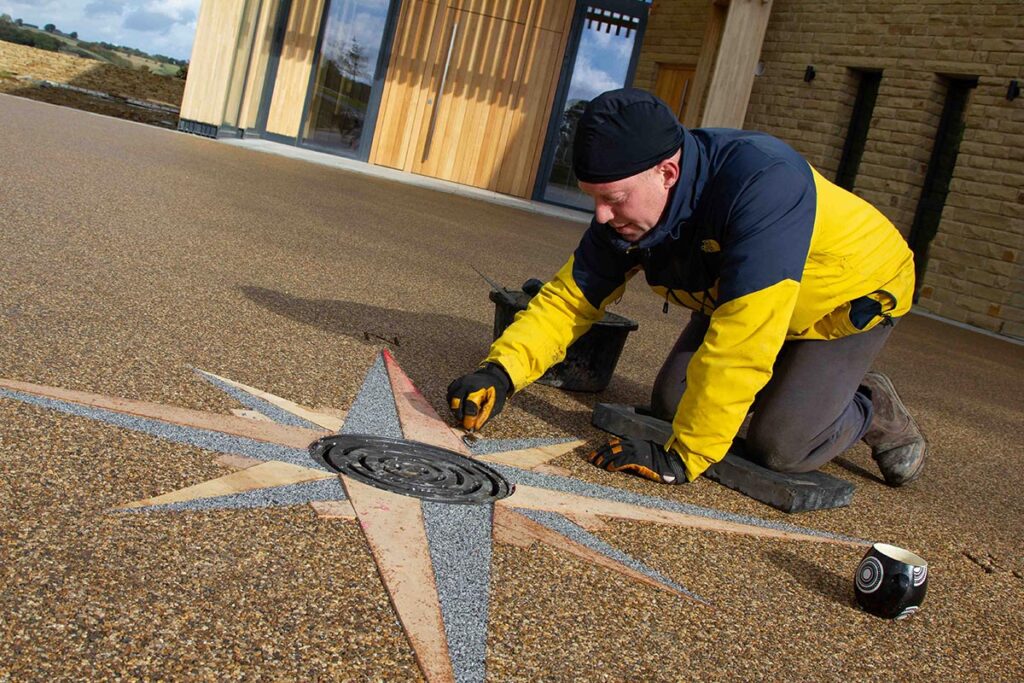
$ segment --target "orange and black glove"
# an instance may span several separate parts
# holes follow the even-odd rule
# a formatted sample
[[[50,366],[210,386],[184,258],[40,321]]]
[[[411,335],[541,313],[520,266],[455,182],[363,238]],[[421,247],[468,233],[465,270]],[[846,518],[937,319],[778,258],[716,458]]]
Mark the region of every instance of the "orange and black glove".
[[[512,386],[511,380],[503,368],[495,363],[487,363],[476,371],[458,378],[450,384],[447,390],[448,404],[455,418],[463,428],[471,431],[481,428],[491,417],[500,414]]]
[[[675,452],[666,452],[662,446],[654,442],[631,438],[621,439],[617,437],[610,439],[608,443],[590,454],[587,459],[593,464],[612,472],[627,472],[659,483],[676,484],[687,484],[686,471],[680,458]]]

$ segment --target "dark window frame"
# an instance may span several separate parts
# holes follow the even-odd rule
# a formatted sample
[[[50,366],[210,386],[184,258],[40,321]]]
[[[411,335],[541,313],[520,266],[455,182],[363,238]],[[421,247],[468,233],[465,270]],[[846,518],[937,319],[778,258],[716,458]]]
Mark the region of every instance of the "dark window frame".
[[[857,74],[858,80],[857,91],[847,130],[846,139],[836,175],[835,184],[849,191],[853,189],[865,148],[883,73],[881,70],[861,69],[850,69]]]
[[[946,86],[943,108],[936,132],[932,151],[908,240],[914,254],[915,270],[915,285],[914,302],[918,301],[927,265],[931,241],[937,235],[964,133],[966,129],[966,118],[971,92],[978,84],[978,76],[948,76],[939,74]]]
[[[558,203],[544,198],[545,190],[554,165],[559,127],[572,79],[572,73],[587,20],[587,7],[592,6],[624,14],[634,15],[641,9],[645,9],[640,18],[634,50],[627,70],[624,87],[631,87],[635,77],[651,7],[649,0],[577,0],[568,40],[559,75],[559,80],[549,118],[548,130],[545,136],[541,160],[531,196],[532,200],[582,211],[588,211],[579,207]]]

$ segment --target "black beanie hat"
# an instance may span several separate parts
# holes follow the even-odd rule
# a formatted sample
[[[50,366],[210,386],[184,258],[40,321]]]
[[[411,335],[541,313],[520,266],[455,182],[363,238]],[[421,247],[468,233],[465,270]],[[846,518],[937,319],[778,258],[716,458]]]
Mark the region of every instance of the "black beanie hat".
[[[593,183],[610,182],[634,175],[653,167],[676,152],[683,143],[683,129],[676,117],[664,102],[647,92],[639,89],[622,89],[604,92],[587,105],[578,122],[573,146],[573,169],[578,180]]]

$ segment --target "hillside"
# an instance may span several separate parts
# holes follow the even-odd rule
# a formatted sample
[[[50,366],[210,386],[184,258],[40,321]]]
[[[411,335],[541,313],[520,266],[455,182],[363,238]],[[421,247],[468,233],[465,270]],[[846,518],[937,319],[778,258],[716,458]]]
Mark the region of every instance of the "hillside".
[[[184,91],[184,81],[170,76],[159,76],[144,70],[132,69],[98,61],[6,42],[0,42],[0,93],[12,94],[142,122],[174,127],[177,117],[166,112],[154,112],[130,105],[116,98],[130,98],[178,108]],[[108,94],[115,99],[108,99],[82,93],[47,87],[38,81],[50,81]]]
[[[79,40],[76,33],[65,33],[56,29],[44,30],[10,19],[9,15],[0,15],[0,40],[13,43],[87,58],[128,68],[146,69],[157,75],[176,75],[187,62],[162,55],[151,55],[135,48],[114,45],[103,42],[92,42]]]

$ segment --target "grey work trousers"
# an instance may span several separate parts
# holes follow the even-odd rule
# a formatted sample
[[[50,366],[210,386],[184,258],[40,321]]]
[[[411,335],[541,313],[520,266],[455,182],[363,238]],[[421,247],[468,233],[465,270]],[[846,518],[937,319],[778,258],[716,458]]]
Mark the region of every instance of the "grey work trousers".
[[[870,394],[860,389],[861,382],[892,330],[892,325],[878,325],[869,331],[834,340],[798,340],[785,342],[775,362],[771,379],[757,395],[744,446],[744,456],[772,470],[783,472],[809,472],[817,469],[855,444],[867,432],[872,416]],[[710,316],[694,313],[669,354],[655,381],[652,393],[652,413],[671,422],[686,386],[686,368],[702,341],[710,323]]]

